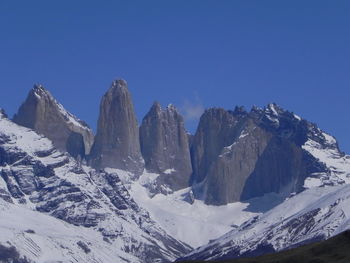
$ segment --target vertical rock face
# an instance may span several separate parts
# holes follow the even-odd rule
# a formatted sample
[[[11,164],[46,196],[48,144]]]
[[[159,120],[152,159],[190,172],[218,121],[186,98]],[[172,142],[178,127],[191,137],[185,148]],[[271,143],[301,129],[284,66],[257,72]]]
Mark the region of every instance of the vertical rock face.
[[[222,109],[210,109],[205,112],[202,117],[191,147],[192,160],[194,172],[192,178],[193,188],[196,198],[203,199],[206,203],[219,205],[260,196],[272,192],[288,194],[301,191],[306,177],[316,173],[327,172],[327,168],[301,147],[308,139],[309,130],[315,126],[284,110],[274,104],[270,104],[264,109],[253,108],[250,112],[246,112],[241,108],[237,108],[233,111],[226,111]]]
[[[93,143],[94,136],[92,130],[83,122],[64,109],[42,85],[36,85],[29,93],[24,103],[20,107],[13,120],[18,124],[32,129],[50,139],[58,149],[69,152],[74,157],[83,157],[88,154]]]
[[[195,135],[192,139],[191,147],[192,161],[194,175],[192,179],[196,184],[204,180],[210,168],[224,147],[230,145],[239,132],[240,121],[245,115],[238,112],[227,111],[221,108],[212,108],[206,110],[201,117],[199,125]]]
[[[160,174],[157,180],[155,192],[165,192],[169,189],[175,191],[183,188],[188,187],[192,169],[189,148],[188,136],[185,130],[182,116],[181,116],[173,105],[169,105],[166,109],[162,110],[160,104],[155,102],[143,120],[140,129],[140,139],[142,155],[145,161],[145,166],[148,171]]]
[[[139,139],[139,130],[130,93],[127,88],[127,84],[125,80],[115,80],[112,84],[111,88],[104,95],[101,100],[97,131],[94,144],[92,148],[90,159],[93,166],[99,168],[111,167],[129,171],[139,175],[142,171],[144,166],[144,162],[141,155]]]

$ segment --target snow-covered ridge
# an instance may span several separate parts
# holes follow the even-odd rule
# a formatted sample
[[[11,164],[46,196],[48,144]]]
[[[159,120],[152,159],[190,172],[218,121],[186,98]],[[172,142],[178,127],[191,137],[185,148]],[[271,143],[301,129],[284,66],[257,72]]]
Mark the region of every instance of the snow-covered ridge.
[[[0,240],[9,241],[19,247],[20,252],[36,262],[46,262],[48,253],[62,245],[63,249],[52,255],[51,260],[70,262],[70,258],[80,258],[82,262],[110,262],[103,253],[113,250],[110,254],[119,262],[171,262],[191,248],[171,237],[150,218],[148,213],[134,202],[117,175],[97,171],[79,164],[71,157],[53,148],[51,141],[29,129],[20,126],[5,118],[0,118],[0,191],[1,207],[8,202],[8,209],[3,209],[1,213],[2,218],[9,218],[23,209],[23,214],[31,217],[35,217],[33,225],[23,223],[23,227],[33,227],[34,233],[23,233],[23,228],[9,225],[0,220],[0,227],[11,229],[2,232]],[[63,231],[59,237],[54,230],[49,236],[50,230],[43,233],[38,227],[41,220],[49,217],[53,219],[46,220],[48,225],[43,224],[43,229],[49,228],[57,221],[61,222],[57,227]],[[79,237],[92,252],[87,252],[85,256],[81,252],[83,244],[77,245]],[[27,251],[29,246],[36,247],[35,251]],[[100,248],[102,254],[97,253]],[[43,216],[37,215],[43,213]],[[68,251],[67,255],[63,253]]]
[[[118,258],[126,262],[141,262],[138,258],[133,255],[122,250],[117,246],[112,246],[107,242],[103,240],[103,236],[93,229],[72,225],[48,215],[35,211],[29,209],[25,206],[20,206],[8,203],[0,198],[0,211],[1,215],[0,220],[0,243],[4,245],[9,245],[13,246],[24,256],[35,261],[36,263],[53,262],[52,260],[57,260],[54,262],[114,262]]]
[[[317,174],[314,176],[306,179],[305,183],[305,187],[308,188],[315,186],[320,186],[335,185],[346,184],[350,183],[350,156],[343,153],[339,150],[336,139],[332,136],[324,132],[317,128],[318,137],[309,136],[309,138],[306,143],[301,147],[321,162],[324,163],[329,170],[329,173],[323,174]],[[317,139],[320,137],[325,139],[321,142]]]
[[[4,144],[9,150],[13,150],[20,149],[37,159],[36,152],[43,150],[43,151],[47,151],[53,148],[52,142],[48,139],[41,135],[39,135],[32,130],[16,124],[9,120],[5,118],[0,118],[0,135],[6,135],[11,143]]]
[[[289,199],[262,215],[253,218],[242,225],[238,228],[224,235],[220,238],[191,252],[185,259],[197,259],[214,260],[244,256],[251,256],[278,251],[316,240],[323,240],[338,234],[345,230],[350,228],[350,185],[343,186],[323,187],[309,189]]]

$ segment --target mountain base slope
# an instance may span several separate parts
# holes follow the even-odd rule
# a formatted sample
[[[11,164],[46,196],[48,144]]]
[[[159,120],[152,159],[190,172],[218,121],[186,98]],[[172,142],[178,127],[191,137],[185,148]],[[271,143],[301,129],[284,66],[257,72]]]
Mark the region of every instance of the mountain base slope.
[[[230,260],[216,261],[181,261],[178,263],[196,263],[207,262],[234,263],[297,263],[345,263],[350,262],[350,230],[348,230],[336,236],[325,241],[313,243],[307,245],[273,254],[269,254],[253,258],[243,258]]]

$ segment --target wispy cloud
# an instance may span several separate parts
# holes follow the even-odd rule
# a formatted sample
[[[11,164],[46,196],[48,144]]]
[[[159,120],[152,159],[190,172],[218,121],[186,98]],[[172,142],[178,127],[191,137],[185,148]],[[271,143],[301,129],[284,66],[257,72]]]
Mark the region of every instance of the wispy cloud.
[[[204,107],[198,95],[196,93],[192,99],[185,99],[181,107],[180,106],[180,110],[186,122],[198,121],[204,111]]]

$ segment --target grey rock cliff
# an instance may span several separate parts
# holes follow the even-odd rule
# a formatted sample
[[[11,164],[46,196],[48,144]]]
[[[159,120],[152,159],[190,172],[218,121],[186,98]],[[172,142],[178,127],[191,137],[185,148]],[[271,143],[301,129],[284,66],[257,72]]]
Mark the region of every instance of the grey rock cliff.
[[[192,162],[194,173],[192,180],[196,183],[203,181],[206,176],[208,171],[224,147],[230,145],[239,132],[239,121],[241,118],[240,114],[236,116],[232,111],[227,111],[221,108],[212,108],[206,110],[203,114],[196,132],[192,139],[191,148]]]
[[[253,108],[250,112],[246,112],[241,108],[237,108],[233,111],[226,111],[222,109],[208,109],[201,118],[199,126],[192,143],[191,149],[193,168],[192,185],[196,198],[205,200],[206,203],[220,205],[261,196],[271,192],[288,194],[302,191],[305,178],[315,173],[327,173],[327,168],[302,148],[308,137],[310,129],[315,129],[314,125],[298,118],[274,104],[270,104],[264,109]]]
[[[100,112],[98,122],[97,132],[91,152],[90,160],[93,167],[100,168],[110,167],[129,171],[139,175],[143,170],[144,166],[144,162],[141,155],[139,139],[139,130],[130,93],[127,88],[127,84],[125,80],[115,80],[110,88],[102,98],[100,105]]]
[[[145,161],[145,166],[148,171],[160,174],[155,185],[155,189],[150,189],[156,192],[167,192],[167,189],[174,191],[188,187],[192,169],[189,148],[188,136],[184,127],[183,119],[176,109],[173,105],[169,105],[166,109],[162,109],[159,103],[155,102],[143,120],[140,129],[140,141],[142,154]]]
[[[88,154],[93,143],[94,137],[92,130],[88,127],[86,123],[80,120],[64,109],[42,85],[36,85],[29,93],[24,103],[20,107],[13,119],[17,124],[30,128],[50,139],[58,149],[69,152],[74,157],[83,157]]]

